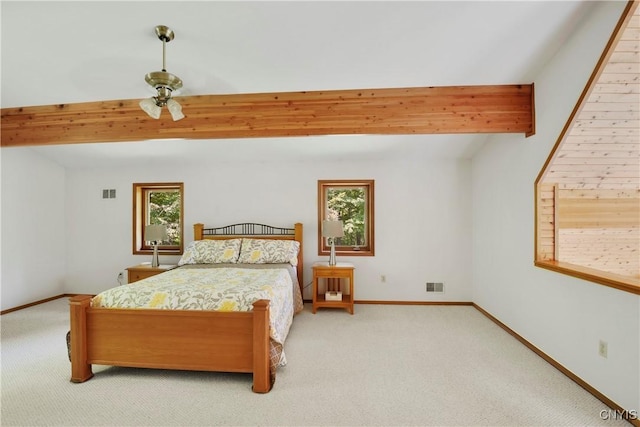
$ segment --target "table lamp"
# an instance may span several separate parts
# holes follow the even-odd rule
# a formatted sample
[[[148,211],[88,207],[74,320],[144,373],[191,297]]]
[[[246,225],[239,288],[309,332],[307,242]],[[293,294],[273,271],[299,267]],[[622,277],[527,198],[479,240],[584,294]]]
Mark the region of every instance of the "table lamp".
[[[343,224],[342,221],[334,221],[326,220],[323,221],[322,236],[328,238],[329,243],[331,246],[330,250],[329,265],[334,267],[336,264],[335,243],[335,239],[339,238],[344,236]]]
[[[145,240],[153,243],[153,250],[152,267],[159,267],[158,247],[158,243],[159,243],[167,239],[168,237],[166,225],[155,224],[151,225],[147,225],[145,228]]]

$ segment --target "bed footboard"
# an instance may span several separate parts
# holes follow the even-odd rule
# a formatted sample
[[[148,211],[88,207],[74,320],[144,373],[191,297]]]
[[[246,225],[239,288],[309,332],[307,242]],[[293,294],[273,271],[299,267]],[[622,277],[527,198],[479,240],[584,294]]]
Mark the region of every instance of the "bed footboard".
[[[146,368],[253,373],[253,391],[259,393],[269,392],[272,385],[270,371],[269,348],[269,300],[255,301],[252,312],[228,312],[185,310],[121,309],[90,308],[91,295],[80,295],[70,298],[71,342],[70,346],[71,360],[71,382],[83,382],[93,377],[92,364]]]

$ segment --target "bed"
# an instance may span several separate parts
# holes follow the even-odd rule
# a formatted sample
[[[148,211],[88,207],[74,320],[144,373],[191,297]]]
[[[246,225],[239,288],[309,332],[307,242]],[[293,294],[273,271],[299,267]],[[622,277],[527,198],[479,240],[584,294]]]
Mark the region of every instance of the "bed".
[[[70,298],[70,331],[68,337],[69,356],[71,361],[71,381],[81,383],[93,377],[92,364],[115,366],[165,369],[253,373],[252,390],[257,393],[268,393],[275,381],[277,367],[286,362],[283,346],[288,329],[274,332],[274,317],[283,317],[281,305],[295,314],[302,309],[303,263],[302,238],[302,224],[296,223],[291,229],[252,223],[244,223],[215,228],[205,228],[203,224],[194,224],[194,240],[186,249],[178,268],[128,285],[123,285],[96,295],[77,295]],[[166,285],[172,281],[183,285],[181,292],[202,293],[205,273],[221,283],[236,281],[244,283],[259,278],[264,281],[277,277],[291,288],[291,303],[277,303],[276,285],[258,283],[258,288],[265,288],[267,293],[255,293],[244,296],[244,304],[228,302],[225,291],[216,291],[224,301],[196,303],[192,294],[174,294],[174,289],[164,292],[161,299],[157,295],[143,292],[134,297],[124,292]],[[195,248],[211,243],[235,246],[237,239],[242,242],[237,262],[229,264],[225,258],[208,266],[189,261],[202,256]],[[298,249],[288,268],[280,265],[269,265],[274,245],[291,247],[292,242]],[[172,301],[190,301],[186,306],[176,306]],[[190,282],[198,291],[187,291]],[[238,287],[226,286],[239,294]],[[204,301],[210,301],[208,293]],[[250,276],[241,279],[236,276]]]

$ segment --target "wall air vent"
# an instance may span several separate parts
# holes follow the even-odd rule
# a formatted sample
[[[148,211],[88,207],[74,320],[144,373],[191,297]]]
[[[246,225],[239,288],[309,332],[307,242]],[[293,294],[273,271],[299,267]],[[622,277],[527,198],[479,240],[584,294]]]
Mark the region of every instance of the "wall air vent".
[[[444,291],[444,283],[442,282],[427,282],[426,285],[426,292],[433,293],[443,293]]]
[[[102,198],[105,199],[115,199],[116,197],[116,190],[114,189],[103,189],[102,192]]]

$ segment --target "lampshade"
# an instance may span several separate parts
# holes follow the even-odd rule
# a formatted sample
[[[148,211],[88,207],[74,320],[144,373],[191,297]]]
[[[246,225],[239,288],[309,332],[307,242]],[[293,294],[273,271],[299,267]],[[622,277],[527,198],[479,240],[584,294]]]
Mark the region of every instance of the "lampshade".
[[[159,119],[161,112],[161,107],[157,105],[153,98],[142,99],[139,104],[142,110],[146,112],[149,116],[155,119]]]
[[[167,101],[167,107],[171,115],[173,120],[176,121],[183,119],[185,117],[183,113],[182,112],[182,108],[180,104],[178,102],[171,98],[170,97]]]
[[[324,222],[323,220],[322,237],[335,238],[343,237],[344,235],[343,225],[342,221],[335,221],[325,220]]]
[[[145,228],[145,241],[153,241],[151,242],[157,241],[157,242],[166,240],[168,237],[166,225],[152,224],[154,225],[147,225]]]

